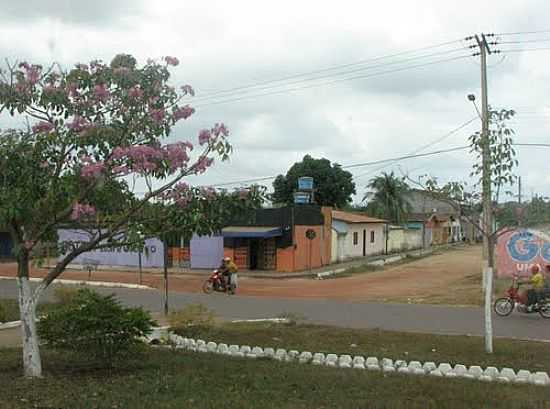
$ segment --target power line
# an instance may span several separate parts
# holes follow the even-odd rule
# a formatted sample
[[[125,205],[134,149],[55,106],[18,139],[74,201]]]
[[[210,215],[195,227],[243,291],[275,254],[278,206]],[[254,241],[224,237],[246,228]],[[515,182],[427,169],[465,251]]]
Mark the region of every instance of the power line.
[[[530,48],[516,49],[500,50],[501,53],[521,52],[536,51],[546,50],[550,50],[550,47],[539,47],[535,48]]]
[[[463,55],[456,57],[434,61],[391,70],[383,71],[367,75],[362,75],[346,78],[342,78],[324,82],[317,84],[312,84],[299,87],[290,88],[271,92],[251,95],[211,102],[203,104],[199,104],[195,106],[197,108],[214,105],[224,104],[254,98],[284,93],[317,87],[331,85],[343,82],[369,78],[381,75],[393,73],[443,63],[468,58],[472,55]]]
[[[514,32],[508,32],[496,33],[493,35],[498,36],[503,36],[507,35],[511,36],[516,35],[526,35],[537,34],[550,33],[550,30],[541,30],[539,31],[534,31]]]
[[[505,44],[519,44],[530,43],[549,42],[550,40],[550,38],[547,38],[543,39],[532,39],[524,40],[504,41],[498,41],[498,45]]]
[[[380,164],[382,163],[399,161],[412,158],[429,156],[466,149],[470,146],[460,146],[436,151],[413,155],[406,155],[398,157],[384,159],[342,166],[342,169],[348,169],[369,166]],[[271,177],[266,177],[247,179],[221,183],[217,184],[212,184],[206,186],[210,187],[217,187],[235,185],[275,179],[278,176],[269,176]]]
[[[464,51],[463,47],[442,51],[434,53],[411,57],[405,59],[364,66],[357,68],[349,69],[328,74],[310,76],[302,74],[288,77],[286,78],[299,77],[306,77],[292,81],[281,80],[271,81],[248,86],[237,87],[224,91],[220,91],[206,95],[202,97],[195,98],[194,101],[202,102],[215,99],[232,97],[237,95],[277,88],[285,87],[298,84],[341,76],[380,68],[384,68],[392,65],[407,64],[412,61],[445,55]]]
[[[279,82],[319,73],[360,65],[371,62],[383,60],[427,50],[441,47],[453,44],[458,43],[462,40],[458,39],[459,40],[453,40],[415,49],[372,58],[364,59],[351,63],[335,65],[320,69],[301,73],[284,76],[270,80],[263,81],[258,83],[244,86],[240,86],[212,92],[208,93],[203,96],[204,98],[223,93],[231,92],[247,88],[250,88],[272,83]]]
[[[424,150],[442,141],[456,133],[478,119],[478,117],[476,116],[440,137],[421,147],[411,152],[410,155],[413,155]],[[384,166],[369,171],[356,176],[355,175],[355,179],[358,179],[381,170],[397,162],[393,162]]]

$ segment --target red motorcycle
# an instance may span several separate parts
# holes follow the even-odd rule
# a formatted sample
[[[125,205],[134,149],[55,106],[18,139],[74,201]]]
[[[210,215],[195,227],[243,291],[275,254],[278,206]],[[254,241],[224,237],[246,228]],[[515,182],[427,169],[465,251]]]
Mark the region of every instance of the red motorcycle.
[[[550,318],[550,295],[548,290],[544,290],[543,294],[540,300],[529,309],[526,304],[527,302],[527,298],[524,294],[520,294],[519,288],[523,284],[519,281],[517,276],[514,276],[512,283],[506,292],[506,296],[495,300],[494,305],[494,310],[497,315],[502,316],[506,316],[510,315],[515,307],[518,312],[525,313],[533,313],[537,312],[544,318]]]
[[[233,282],[231,275],[229,277],[229,282],[226,286],[222,273],[218,270],[214,270],[212,274],[204,283],[202,288],[203,288],[204,293],[209,294],[215,291],[222,292],[226,292],[231,295],[235,294],[236,290],[236,283]]]

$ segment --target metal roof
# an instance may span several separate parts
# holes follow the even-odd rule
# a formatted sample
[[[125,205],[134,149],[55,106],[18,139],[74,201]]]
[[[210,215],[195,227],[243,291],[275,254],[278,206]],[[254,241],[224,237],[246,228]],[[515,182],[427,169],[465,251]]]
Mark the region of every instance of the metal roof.
[[[280,227],[276,227],[272,226],[268,227],[252,226],[228,226],[222,229],[222,236],[229,238],[268,238],[280,236],[282,235],[282,231]]]
[[[336,220],[340,220],[349,223],[388,223],[384,220],[375,218],[365,215],[357,213],[348,212],[342,211],[338,211],[334,210],[332,213],[332,218]]]

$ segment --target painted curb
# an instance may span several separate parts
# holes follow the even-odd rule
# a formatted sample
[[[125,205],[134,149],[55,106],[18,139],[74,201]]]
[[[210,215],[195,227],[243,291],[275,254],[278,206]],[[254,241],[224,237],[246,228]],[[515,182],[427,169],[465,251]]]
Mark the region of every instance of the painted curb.
[[[81,280],[57,279],[53,281],[53,284],[81,285],[102,287],[121,288],[139,289],[154,290],[155,288],[143,285],[122,283],[116,282],[91,281]],[[0,280],[16,280],[16,277],[12,277],[0,276]],[[30,278],[29,281],[34,282],[40,282],[43,280],[40,278]]]
[[[174,344],[170,347],[196,352],[206,352],[244,358],[253,358],[264,357],[283,362],[298,362],[302,364],[322,365],[335,368],[354,369],[368,369],[372,371],[380,371],[405,375],[422,376],[428,375],[445,378],[464,379],[480,382],[487,382],[513,384],[529,384],[541,386],[550,386],[550,376],[545,372],[532,372],[525,370],[515,371],[511,368],[504,368],[488,367],[484,370],[479,366],[473,365],[469,367],[458,363],[453,366],[448,363],[441,363],[437,365],[433,362],[407,361],[399,360],[393,361],[387,358],[380,360],[375,357],[352,356],[347,354],[338,355],[331,353],[327,354],[293,350],[288,351],[284,349],[263,348],[256,346],[252,348],[247,345],[230,345],[227,350],[227,345],[181,337],[172,332],[167,332],[166,327],[155,329],[154,333],[149,336],[149,340],[158,339],[156,340],[168,339]],[[165,336],[161,337],[161,332],[165,332]]]

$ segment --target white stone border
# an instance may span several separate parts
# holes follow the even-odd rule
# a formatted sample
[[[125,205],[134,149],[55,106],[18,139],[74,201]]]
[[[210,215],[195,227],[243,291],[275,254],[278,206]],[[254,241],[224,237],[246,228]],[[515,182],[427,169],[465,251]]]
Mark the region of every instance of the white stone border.
[[[116,282],[93,281],[79,280],[57,279],[52,283],[55,284],[80,285],[94,286],[101,287],[121,288],[140,289],[145,289],[150,290],[155,288],[144,285],[122,283]],[[0,276],[0,280],[15,280],[15,277]],[[40,278],[30,278],[29,281],[34,282],[40,282],[43,280]]]
[[[370,357],[319,353],[314,353],[307,351],[300,352],[295,350],[286,351],[285,349],[263,348],[256,346],[219,344],[199,339],[185,338],[168,331],[167,327],[153,329],[153,333],[146,339],[150,342],[154,340],[170,342],[175,348],[195,352],[214,353],[236,357],[257,358],[267,358],[285,362],[296,362],[304,364],[322,365],[331,367],[348,368],[423,376],[470,379],[485,382],[494,382],[510,384],[530,384],[544,386],[550,386],[550,376],[545,372],[531,372],[527,370],[514,371],[510,368],[503,368],[499,371],[496,367],[488,367],[484,369],[480,366],[474,365],[469,367],[459,364],[452,366],[448,363],[437,364],[432,362],[407,361],[384,358],[380,360],[376,357]]]

